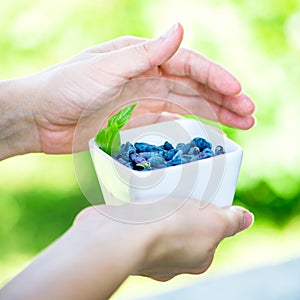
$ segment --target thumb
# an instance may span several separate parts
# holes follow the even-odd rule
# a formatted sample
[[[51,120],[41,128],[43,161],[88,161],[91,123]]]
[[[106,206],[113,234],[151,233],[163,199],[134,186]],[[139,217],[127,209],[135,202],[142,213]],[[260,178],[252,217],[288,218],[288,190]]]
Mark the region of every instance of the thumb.
[[[239,232],[244,230],[248,228],[253,224],[254,220],[254,215],[250,212],[244,208],[239,206],[230,206],[223,209],[224,211],[226,222],[227,224],[226,229],[224,233],[224,237],[232,236]]]
[[[108,53],[105,59],[105,62],[109,68],[110,72],[127,79],[134,77],[164,63],[172,57],[180,46],[183,36],[183,28],[180,23],[176,23],[163,34],[157,38],[149,40]]]

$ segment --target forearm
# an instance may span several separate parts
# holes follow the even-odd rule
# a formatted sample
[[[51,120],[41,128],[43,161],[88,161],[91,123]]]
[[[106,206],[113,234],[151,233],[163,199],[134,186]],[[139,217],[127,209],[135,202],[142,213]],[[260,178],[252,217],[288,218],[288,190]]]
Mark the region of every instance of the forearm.
[[[139,267],[145,252],[143,239],[145,241],[145,232],[140,232],[139,239],[132,232],[136,230],[128,230],[127,225],[118,226],[117,222],[109,221],[109,224],[105,223],[100,227],[92,229],[87,227],[73,228],[43,253],[27,268],[0,291],[0,299],[3,300],[36,300],[45,300],[49,299],[64,300],[71,300],[108,299],[111,295],[129,275],[135,273]]]
[[[1,109],[0,122],[0,160],[14,155],[23,154],[30,152],[38,152],[38,136],[31,111],[31,105],[30,101],[32,96],[32,91],[30,87],[28,79],[14,79],[16,80],[0,81],[0,105]]]

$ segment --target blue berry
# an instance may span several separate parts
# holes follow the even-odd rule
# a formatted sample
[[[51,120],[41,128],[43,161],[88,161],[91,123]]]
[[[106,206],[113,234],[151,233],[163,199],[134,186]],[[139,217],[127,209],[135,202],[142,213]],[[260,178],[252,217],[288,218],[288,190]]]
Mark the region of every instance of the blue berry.
[[[148,161],[150,164],[150,166],[152,170],[154,169],[158,169],[163,168],[167,166],[166,162],[164,158],[158,155],[154,156],[148,159]]]
[[[115,159],[124,165],[132,169],[140,171],[144,171],[162,168],[191,162],[211,157],[225,153],[224,148],[219,145],[215,148],[215,155],[213,151],[211,143],[205,140],[204,138],[196,137],[188,143],[178,143],[175,149],[172,144],[167,141],[161,146],[152,145],[147,143],[135,143],[134,146],[129,142],[121,145],[120,152],[114,156]]]
[[[132,162],[129,162],[124,165],[131,169],[133,169],[133,165]]]
[[[166,141],[162,147],[164,148],[162,149],[169,151],[167,150],[171,150],[174,149],[173,145],[167,141]]]
[[[207,141],[203,138],[197,137],[192,140],[195,144],[200,150],[201,151],[202,151],[206,148],[210,148],[210,150],[212,146],[210,142]]]
[[[144,164],[146,161],[146,159],[137,153],[131,153],[129,156],[131,161],[135,164]]]
[[[206,148],[201,152],[207,154],[208,154],[212,156],[214,156],[214,154],[212,150],[208,148]]]
[[[133,145],[129,142],[125,142],[127,143],[121,145],[119,153],[118,153],[114,156],[113,157],[118,160],[121,158],[125,161],[128,162],[130,161],[129,155],[132,153],[135,153],[135,149]]]
[[[186,145],[183,143],[178,143],[176,147],[177,148],[175,149],[182,150],[182,148]]]
[[[183,152],[183,154],[187,154],[189,151],[192,145],[190,144],[192,143],[188,143],[184,145],[181,149]]]
[[[191,162],[198,160],[198,156],[196,155],[183,155],[182,158],[182,162],[183,164]]]
[[[214,155],[212,150],[208,148],[204,149],[199,155],[200,159],[203,159],[213,157]]]
[[[166,160],[168,161],[171,160],[178,151],[179,150],[177,150],[173,148],[174,149],[172,149],[168,151],[164,151],[163,156],[165,159]]]
[[[163,147],[161,146],[152,145],[147,143],[135,143],[134,145],[137,152],[149,152],[162,151],[163,149]]]
[[[200,152],[199,148],[197,147],[191,147],[188,152],[189,155],[198,155]]]
[[[167,162],[167,165],[170,166],[180,165],[182,162],[182,152],[183,154],[182,150],[178,150],[178,151],[173,157],[170,161]]]
[[[124,165],[126,165],[128,162],[128,160],[126,160],[121,157],[117,159],[118,161],[119,162]]]
[[[121,146],[120,151],[119,153],[122,154],[122,153],[126,153],[135,152],[135,148],[134,147],[130,142],[127,142]]]
[[[162,156],[164,155],[164,151],[158,151],[156,152],[141,152],[138,154],[146,159],[146,160],[150,158],[151,157],[158,155]]]
[[[215,151],[215,155],[218,155],[225,154],[224,148],[220,145],[218,145],[217,147],[216,145]]]

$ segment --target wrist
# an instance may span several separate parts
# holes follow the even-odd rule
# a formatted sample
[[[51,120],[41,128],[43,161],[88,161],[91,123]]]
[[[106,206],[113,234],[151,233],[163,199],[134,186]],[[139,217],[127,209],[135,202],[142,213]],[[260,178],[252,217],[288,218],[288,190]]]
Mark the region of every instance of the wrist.
[[[114,263],[123,265],[122,266],[124,274],[129,275],[136,274],[146,265],[152,261],[152,251],[156,246],[160,238],[162,230],[158,223],[136,224],[125,223],[109,218],[110,213],[109,210],[122,210],[131,205],[126,205],[122,206],[104,206],[90,207],[82,211],[77,218],[73,229],[79,230],[83,236],[88,237],[88,240],[93,244],[92,248],[104,250],[103,244],[110,249],[110,256],[115,256]]]
[[[2,110],[2,114],[0,120],[0,160],[11,156],[33,152],[39,152],[38,132],[36,130],[34,118],[31,108],[32,104],[33,91],[29,79],[23,78],[4,81],[0,81],[0,103]]]
[[[143,225],[136,225],[120,223],[108,218],[91,207],[91,208],[84,210],[84,217],[80,216],[75,224],[59,239],[40,255],[20,274],[5,287],[2,296],[11,299],[108,299],[129,275],[136,274],[145,258],[145,252],[151,239],[150,231],[145,230]],[[31,288],[30,282],[35,282],[35,289]],[[53,289],[48,288],[53,285]]]

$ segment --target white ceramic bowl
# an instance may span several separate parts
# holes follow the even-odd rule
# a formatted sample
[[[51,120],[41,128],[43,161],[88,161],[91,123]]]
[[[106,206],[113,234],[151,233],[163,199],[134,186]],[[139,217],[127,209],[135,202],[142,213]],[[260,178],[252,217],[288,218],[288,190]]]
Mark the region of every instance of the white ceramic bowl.
[[[173,197],[185,199],[190,198],[200,199],[206,202],[210,202],[222,207],[227,206],[232,204],[241,163],[242,157],[242,151],[241,147],[231,140],[226,137],[223,133],[213,127],[204,124],[198,121],[190,119],[181,119],[177,120],[164,122],[121,131],[121,142],[124,143],[128,141],[133,144],[136,142],[146,142],[157,145],[161,145],[167,140],[175,146],[181,142],[186,143],[195,137],[202,137],[212,143],[214,149],[218,144],[224,147],[226,154],[221,155],[181,165],[150,171],[135,171],[121,164],[98,148],[93,138],[89,141],[90,152],[106,204],[115,205],[139,201],[144,202]]]

